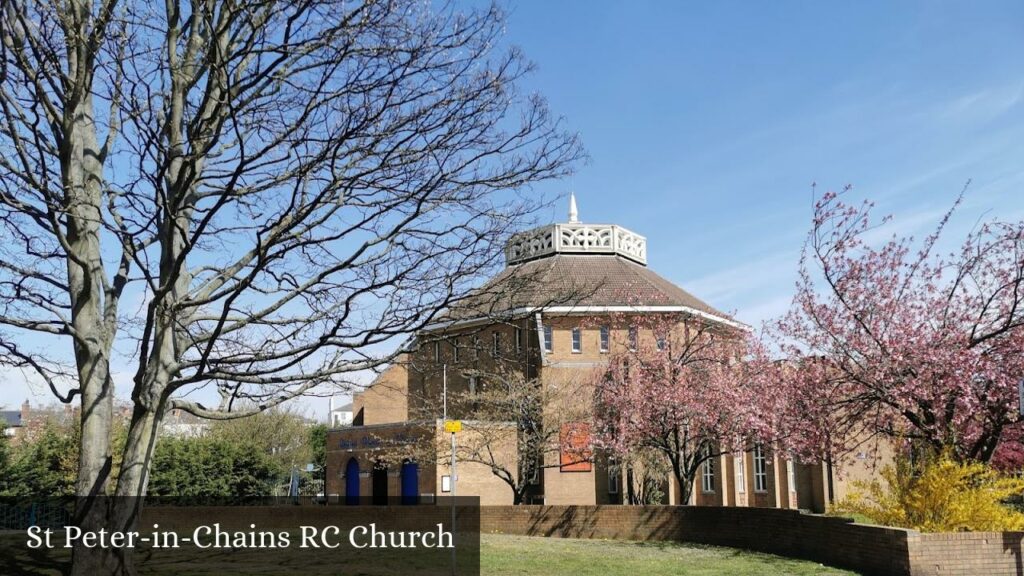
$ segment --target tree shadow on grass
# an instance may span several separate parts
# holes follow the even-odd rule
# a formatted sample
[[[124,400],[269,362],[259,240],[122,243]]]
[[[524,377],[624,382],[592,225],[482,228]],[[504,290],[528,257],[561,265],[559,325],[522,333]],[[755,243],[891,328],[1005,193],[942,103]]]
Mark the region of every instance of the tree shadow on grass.
[[[23,545],[19,535],[5,535],[0,537],[0,574],[7,576],[67,576],[70,572],[70,554],[58,549],[32,549]]]

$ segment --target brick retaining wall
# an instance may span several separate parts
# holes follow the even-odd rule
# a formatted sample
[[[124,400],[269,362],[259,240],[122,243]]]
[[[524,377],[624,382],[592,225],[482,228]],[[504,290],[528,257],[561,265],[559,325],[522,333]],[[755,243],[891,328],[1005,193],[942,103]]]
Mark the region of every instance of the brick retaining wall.
[[[830,565],[849,568],[869,574],[894,575],[909,575],[908,530],[860,525],[842,518],[807,515],[794,510],[735,507],[585,506],[521,506],[517,507],[483,507],[480,527],[486,532],[539,536],[641,540],[673,540],[735,547],[812,560]]]
[[[804,514],[794,510],[740,507],[714,507],[610,506],[486,506],[479,508],[481,532],[552,537],[693,542],[734,547],[811,560],[872,575],[891,576],[1024,576],[1022,549],[1023,533],[966,533],[922,534],[912,530],[857,524],[848,519]],[[373,521],[386,507],[302,506],[294,507],[249,507],[245,515],[227,514],[228,509],[176,509],[146,508],[142,523],[159,522],[163,528],[179,528],[202,521],[225,520],[225,524],[254,522],[262,528],[284,528],[302,525],[346,525],[356,522]],[[422,506],[411,524],[432,523],[448,516],[446,508]]]
[[[915,534],[910,541],[910,559],[912,567],[912,576],[1019,576],[1024,574],[1024,564],[1022,560],[1022,543],[1024,532],[968,532],[964,533],[943,533]]]
[[[1023,576],[1022,545],[1024,533],[959,533],[923,534],[912,530],[857,524],[848,519],[805,514],[795,510],[737,507],[520,506],[516,507],[483,507],[480,527],[486,532],[535,536],[640,540],[670,540],[728,546],[811,560],[868,574],[886,576]]]

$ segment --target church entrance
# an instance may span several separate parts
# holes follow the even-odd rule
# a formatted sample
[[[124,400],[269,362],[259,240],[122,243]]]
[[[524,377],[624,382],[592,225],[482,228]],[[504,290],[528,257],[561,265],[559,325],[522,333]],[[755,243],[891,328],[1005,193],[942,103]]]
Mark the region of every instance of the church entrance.
[[[388,505],[388,469],[386,464],[378,463],[374,467],[372,473],[372,505]]]

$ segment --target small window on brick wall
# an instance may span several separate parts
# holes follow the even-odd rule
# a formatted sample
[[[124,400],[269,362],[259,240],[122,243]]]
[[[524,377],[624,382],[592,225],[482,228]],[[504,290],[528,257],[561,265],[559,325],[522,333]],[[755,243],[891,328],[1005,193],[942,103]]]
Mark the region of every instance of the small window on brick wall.
[[[767,462],[764,447],[759,444],[754,447],[753,453],[754,475],[754,487],[756,492],[765,492],[768,488]]]
[[[715,463],[711,448],[709,447],[705,449],[705,457],[707,458],[704,462],[702,468],[702,491],[706,493],[713,493],[715,490]]]
[[[745,463],[744,454],[742,453],[736,455],[734,461],[734,465],[736,473],[736,485],[738,493],[746,493],[745,472]]]

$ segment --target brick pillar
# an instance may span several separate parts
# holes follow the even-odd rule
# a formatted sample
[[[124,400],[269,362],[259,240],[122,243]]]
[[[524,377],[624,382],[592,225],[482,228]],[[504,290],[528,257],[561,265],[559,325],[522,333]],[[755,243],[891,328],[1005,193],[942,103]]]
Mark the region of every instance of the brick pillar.
[[[774,501],[768,505],[777,508],[786,508],[786,501],[785,470],[783,461],[773,453],[769,460],[772,465],[773,492],[772,490]]]
[[[718,458],[718,464],[715,471],[720,475],[719,483],[721,494],[720,504],[723,506],[735,506],[736,504],[734,480],[735,476],[732,467],[732,463],[733,459],[731,455],[721,454]]]

